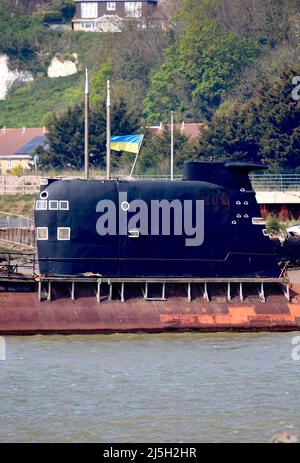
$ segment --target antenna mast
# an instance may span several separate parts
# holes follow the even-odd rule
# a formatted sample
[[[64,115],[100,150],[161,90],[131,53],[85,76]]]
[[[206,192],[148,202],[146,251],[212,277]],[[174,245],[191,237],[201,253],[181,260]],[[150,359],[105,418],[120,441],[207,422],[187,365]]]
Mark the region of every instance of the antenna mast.
[[[172,110],[171,115],[171,163],[170,161],[171,167],[171,181],[175,180],[174,179],[174,113]]]
[[[85,148],[84,159],[85,179],[88,180],[89,178],[89,72],[87,68],[86,71],[85,92]]]
[[[110,80],[108,80],[107,83],[107,180],[110,180],[111,176],[111,101],[110,84]]]

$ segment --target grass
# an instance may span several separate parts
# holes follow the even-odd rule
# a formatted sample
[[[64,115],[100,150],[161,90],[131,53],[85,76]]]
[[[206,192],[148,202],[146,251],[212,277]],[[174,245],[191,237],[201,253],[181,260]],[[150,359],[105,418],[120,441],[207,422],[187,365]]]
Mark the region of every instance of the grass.
[[[12,92],[6,101],[0,101],[0,126],[13,127],[41,127],[46,125],[47,116],[51,113],[82,100],[83,96],[83,72],[81,71],[72,76],[51,79],[46,76],[47,68],[52,57],[59,53],[63,59],[72,59],[72,54],[77,53],[81,69],[88,67],[91,72],[99,69],[101,65],[111,60],[116,48],[122,48],[124,37],[119,34],[95,34],[83,32],[68,32],[52,33],[49,42],[45,47],[45,53],[41,54],[40,61],[36,66],[34,74],[35,80],[31,83]],[[34,63],[29,61],[25,69],[31,69]]]
[[[24,87],[18,89],[10,95],[8,99],[4,101],[0,101],[0,126],[13,127],[41,127],[45,125],[46,119],[49,114],[65,107],[70,104],[66,91],[75,87],[79,84],[81,77],[81,72],[79,74],[63,78],[51,79],[44,77],[38,79]]]
[[[0,197],[0,212],[6,212],[11,214],[22,215],[26,217],[33,218],[34,204],[35,199],[36,195],[4,195]]]
[[[266,223],[266,227],[269,232],[270,233],[276,235],[281,235],[281,234],[285,235],[286,233],[287,228],[291,227],[300,223],[300,220],[289,220],[284,222],[280,221],[277,215],[271,214],[270,214],[268,218]]]

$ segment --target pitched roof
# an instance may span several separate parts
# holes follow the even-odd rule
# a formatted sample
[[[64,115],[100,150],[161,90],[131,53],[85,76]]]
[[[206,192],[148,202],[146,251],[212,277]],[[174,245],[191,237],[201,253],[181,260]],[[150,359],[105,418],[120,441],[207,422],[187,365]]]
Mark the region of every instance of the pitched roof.
[[[41,128],[23,128],[25,129],[17,128],[8,128],[0,130],[0,158],[2,157],[13,156],[25,145],[31,142],[34,138],[39,137],[45,137],[45,129]]]
[[[175,124],[175,129],[179,131],[184,135],[188,137],[188,138],[195,139],[200,137],[202,132],[208,128],[207,124],[203,123],[187,123],[184,122]],[[170,130],[170,124],[166,125],[161,124],[159,125],[151,126],[147,127],[153,135],[154,134],[162,134],[165,127],[169,128]]]
[[[41,135],[43,136],[38,136],[34,137],[34,138],[19,149],[16,152],[16,154],[26,154],[33,155],[36,149],[40,146],[44,147],[47,143],[47,139],[45,135]]]

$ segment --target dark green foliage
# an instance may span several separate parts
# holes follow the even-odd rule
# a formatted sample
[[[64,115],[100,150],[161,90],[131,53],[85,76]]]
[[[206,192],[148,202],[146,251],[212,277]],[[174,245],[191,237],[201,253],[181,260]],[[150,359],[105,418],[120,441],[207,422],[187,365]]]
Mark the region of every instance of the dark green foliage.
[[[14,15],[7,11],[4,7],[0,5],[0,52],[8,54],[11,58],[16,59],[22,62],[27,62],[33,59],[38,50],[39,44],[47,36],[48,32],[44,30],[42,23],[38,20],[24,14],[16,14]]]
[[[63,0],[61,7],[61,14],[65,22],[67,23],[71,21],[75,13],[75,6],[73,0]]]
[[[53,114],[48,122],[49,133],[48,137],[50,148],[40,159],[41,166],[45,168],[54,168],[59,170],[65,168],[82,168],[84,159],[84,112],[83,105],[76,105],[75,107],[69,108],[61,114]],[[105,105],[99,105],[90,111],[90,137],[89,141],[90,151],[90,163],[100,169],[105,163],[106,141],[106,110]],[[122,100],[112,106],[112,131],[113,135],[130,134],[135,132],[138,126],[136,118],[128,113],[126,103]]]
[[[80,71],[88,66],[91,76],[91,104],[93,108],[91,134],[91,162],[103,166],[105,113],[97,108],[104,107],[107,77],[111,79],[113,100],[126,100],[126,113],[114,112],[114,134],[132,133],[138,125],[135,118],[144,116],[144,122],[151,123],[167,122],[173,109],[178,120],[198,122],[208,119],[209,127],[196,151],[194,144],[177,137],[175,150],[177,173],[181,168],[183,160],[194,156],[212,159],[237,159],[267,162],[273,169],[296,170],[300,164],[299,104],[290,98],[292,89],[291,80],[295,74],[300,74],[300,69],[289,69],[290,63],[298,62],[299,0],[182,0],[165,4],[178,4],[178,14],[171,19],[168,33],[154,29],[136,31],[132,28],[119,34],[88,34],[84,32],[56,32],[45,26],[44,20],[70,22],[74,12],[74,0],[48,0],[40,10],[35,0],[20,0],[17,8],[13,0],[0,0],[0,52],[9,54],[12,66],[32,71],[35,79],[33,83],[11,93],[7,101],[0,102],[0,126],[45,126],[50,112],[56,113],[50,120],[51,131],[59,133],[58,124],[62,124],[73,140],[69,151],[58,144],[51,155],[58,168],[67,165],[80,166],[83,153],[83,128],[81,103],[83,94],[83,73],[66,78],[50,79],[45,77],[51,58],[59,53],[61,59],[75,59],[72,54],[77,53]],[[139,166],[143,171],[158,170],[162,173],[169,173],[170,136],[167,132],[161,137],[146,137]],[[132,160],[129,155],[114,156],[115,166],[127,166]],[[76,104],[78,109],[77,119],[72,108],[61,114],[62,109]],[[129,126],[124,122],[128,112],[136,116],[129,116]],[[287,71],[280,75],[281,62]],[[44,164],[52,162],[44,156]],[[61,158],[59,149],[65,153]]]
[[[55,11],[46,11],[43,17],[43,22],[47,24],[54,24],[61,23],[63,22],[63,18],[61,12],[57,10],[53,10]]]
[[[269,233],[276,235],[280,234],[281,230],[281,227],[279,219],[277,216],[270,214],[272,215],[269,215],[266,225],[268,232]]]
[[[292,98],[293,85],[292,78],[300,73],[300,67],[294,69],[284,70],[277,80],[267,81],[259,85],[255,96],[241,106],[237,103],[229,110],[215,115],[209,130],[200,141],[200,157],[216,159],[232,159],[250,161],[261,161],[273,168],[281,168],[285,170],[291,170],[300,165],[300,104]]]
[[[181,16],[182,28],[172,41],[166,51],[165,61],[160,70],[152,75],[150,88],[144,103],[144,115],[147,122],[154,123],[164,120],[171,110],[175,110],[179,114],[187,119],[197,120],[205,118],[209,119],[212,113],[219,105],[223,96],[237,84],[241,70],[253,63],[259,55],[259,48],[256,40],[249,37],[240,37],[235,33],[220,26],[216,19],[212,19],[205,9],[204,2],[189,2],[185,0]]]
[[[145,132],[145,139],[136,170],[139,174],[146,175],[170,175],[171,134],[169,129],[165,128],[162,134],[152,134],[148,131]],[[196,145],[195,141],[190,140],[179,131],[175,129],[174,134],[174,158],[175,164],[174,166],[175,174],[181,175],[184,161],[188,160],[196,156]]]

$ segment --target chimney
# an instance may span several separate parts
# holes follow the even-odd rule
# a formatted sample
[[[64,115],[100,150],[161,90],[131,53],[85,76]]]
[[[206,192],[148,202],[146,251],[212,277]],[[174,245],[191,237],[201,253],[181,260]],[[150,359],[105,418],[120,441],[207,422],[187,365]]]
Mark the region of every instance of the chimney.
[[[44,125],[43,130],[43,134],[47,133],[46,132],[46,127]]]
[[[185,121],[182,122],[181,130],[184,130],[185,128]]]
[[[23,129],[22,134],[25,134],[26,130],[26,127],[24,125]]]
[[[159,130],[162,130],[163,128],[163,124],[164,123],[160,122],[160,126]]]
[[[6,127],[4,126],[2,130],[2,134],[3,132],[5,135],[6,131]]]

